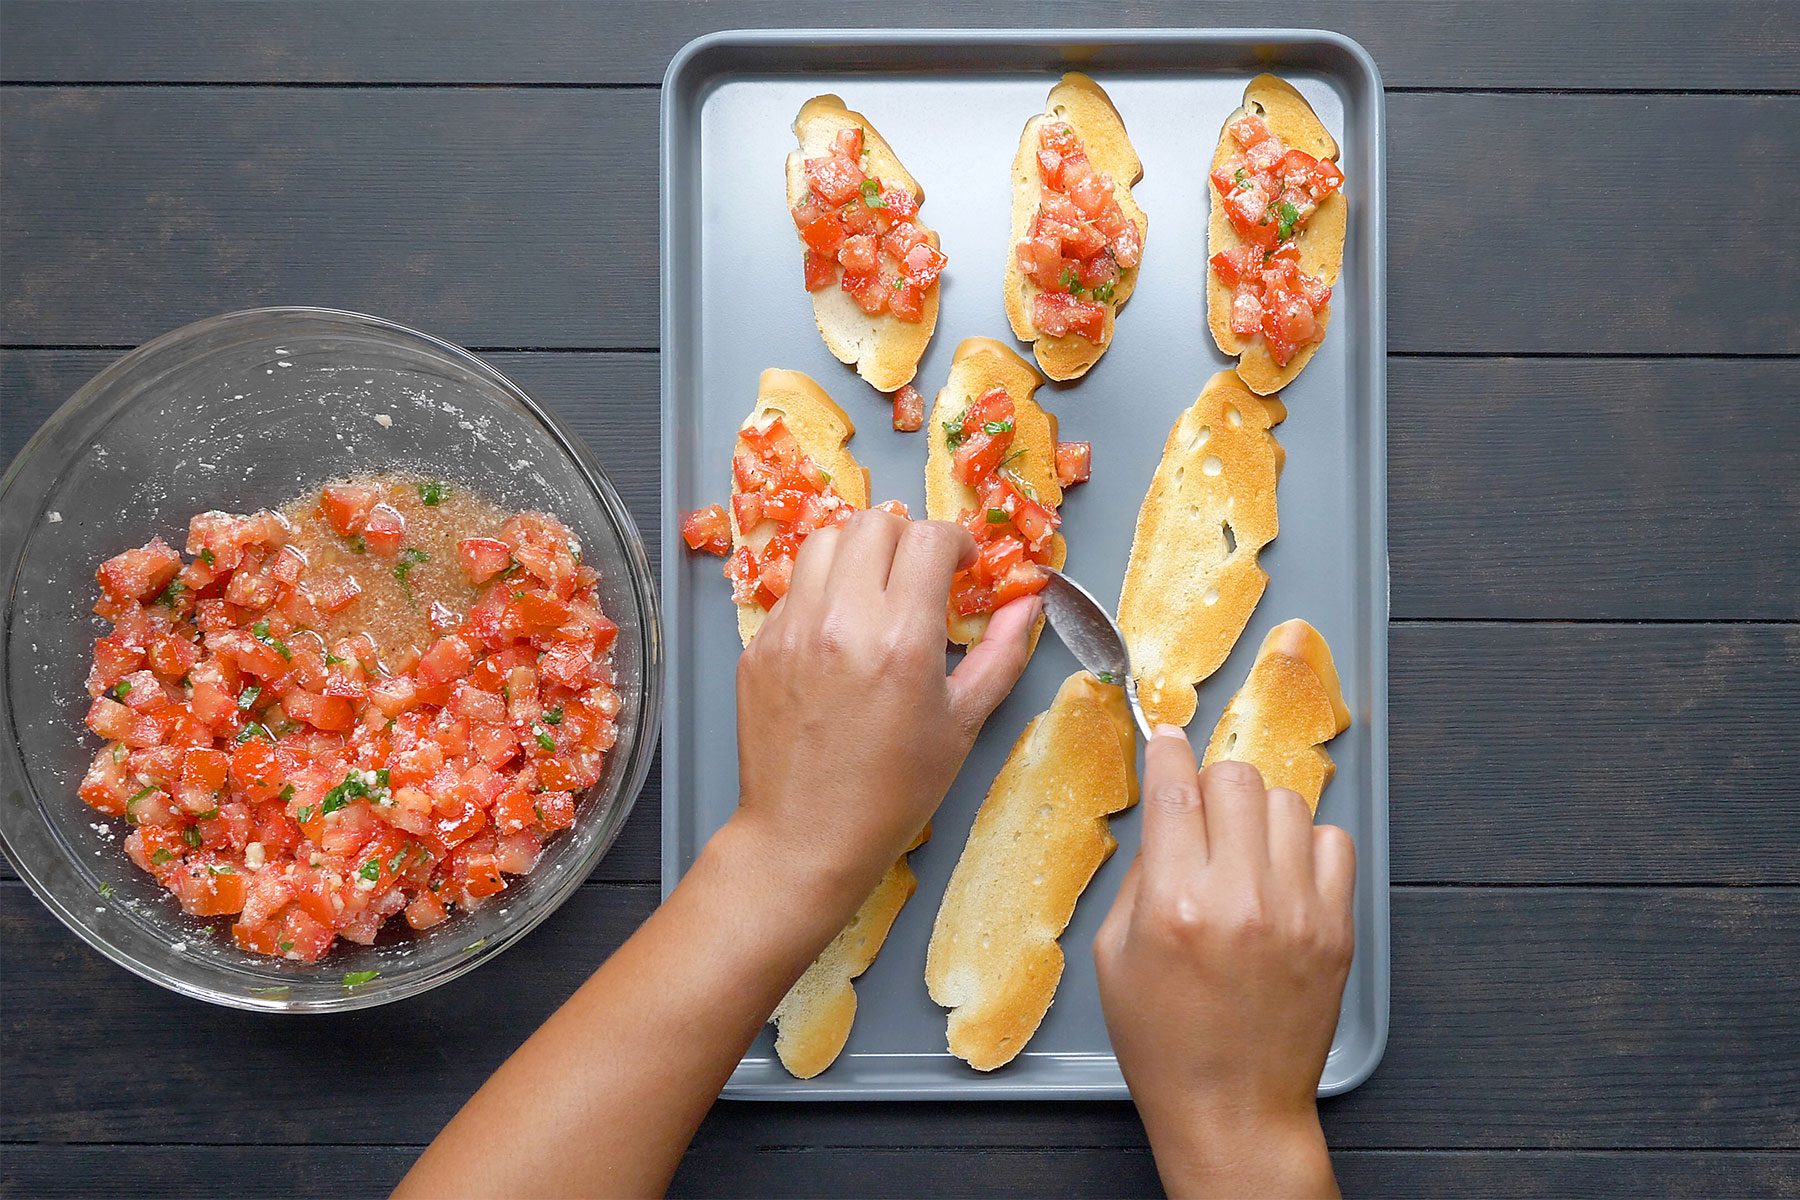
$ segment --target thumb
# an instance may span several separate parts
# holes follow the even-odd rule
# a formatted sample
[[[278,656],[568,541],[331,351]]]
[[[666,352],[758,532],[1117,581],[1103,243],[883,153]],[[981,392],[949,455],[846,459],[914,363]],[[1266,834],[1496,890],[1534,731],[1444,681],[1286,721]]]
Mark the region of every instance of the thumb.
[[[1043,602],[1036,594],[1014,600],[992,614],[984,635],[948,678],[952,714],[971,739],[1013,687],[1029,659],[1032,627],[1042,612]]]

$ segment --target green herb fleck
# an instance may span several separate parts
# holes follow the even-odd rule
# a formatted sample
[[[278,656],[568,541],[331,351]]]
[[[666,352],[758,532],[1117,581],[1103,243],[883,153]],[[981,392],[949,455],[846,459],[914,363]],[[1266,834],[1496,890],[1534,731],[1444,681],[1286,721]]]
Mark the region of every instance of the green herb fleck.
[[[555,748],[555,743],[552,737],[547,733],[541,730],[536,731],[535,739],[538,745],[543,749],[547,751],[553,751]]]
[[[198,554],[199,560],[209,567],[215,564],[215,555],[210,549],[204,548]]]
[[[208,871],[215,876],[220,875],[232,875],[236,873],[233,867],[227,864],[208,864]]]
[[[393,576],[401,586],[409,602],[414,598],[409,583],[409,576],[413,568],[418,564],[429,560],[429,554],[421,550],[409,547],[400,551],[399,560],[392,569]]]
[[[985,422],[982,427],[983,431],[992,436],[1012,432],[1014,428],[1013,422],[1009,420]]]
[[[1293,235],[1294,229],[1300,218],[1299,212],[1290,202],[1283,200],[1276,206],[1280,219],[1278,227],[1278,236],[1284,240],[1289,238]]]
[[[261,687],[257,685],[252,685],[245,688],[238,699],[237,706],[240,711],[249,711],[256,701],[261,692]]]
[[[887,203],[882,196],[879,181],[874,179],[864,179],[859,188],[865,205],[870,208],[879,209],[884,209],[888,207]]]
[[[1059,288],[1075,296],[1079,296],[1083,290],[1078,275],[1073,267],[1065,267],[1059,279]]]
[[[1003,524],[1008,522],[1011,518],[1003,509],[995,508],[989,508],[986,512],[986,524]]]
[[[283,802],[291,800],[295,793],[295,787],[290,784],[283,787],[278,795],[278,799]]]
[[[157,600],[172,608],[178,604],[181,596],[186,590],[186,586],[178,579],[172,579]]]
[[[185,844],[192,848],[198,848],[201,843],[201,835],[197,827],[191,825],[183,829],[181,836]]]
[[[544,712],[542,718],[545,723],[554,726],[560,724],[564,716],[563,708],[559,705]]]
[[[1247,171],[1243,168],[1238,168],[1234,174],[1234,182],[1239,185],[1247,185],[1248,180]]]
[[[132,690],[132,684],[127,680],[122,679],[115,684],[113,690],[115,697],[121,700],[126,698]]]
[[[487,938],[484,937],[464,948],[464,954],[474,953],[484,948],[487,943]]]
[[[331,653],[327,652],[325,660],[327,666],[344,665],[348,660]]]
[[[295,813],[295,818],[298,823],[304,824],[310,820],[314,811],[314,806],[308,805],[301,808]]]
[[[220,810],[216,807],[197,814],[195,820],[207,821],[216,820],[220,818]]]
[[[259,736],[271,742],[276,741],[275,737],[264,724],[256,722],[250,722],[239,732],[235,739],[236,744],[244,744],[253,737]]]
[[[103,881],[98,884],[98,894],[103,898],[109,898],[114,894],[114,890],[111,884]]]
[[[390,785],[390,774],[388,768],[380,768],[375,771],[377,786],[381,788],[388,788]]]
[[[147,786],[131,797],[127,802],[127,807],[128,811],[139,802],[153,793],[157,789]]]
[[[404,847],[388,861],[388,868],[391,873],[397,873],[407,857],[408,852]]]
[[[284,939],[277,942],[278,948],[283,953],[291,952],[296,944],[291,940]]]
[[[445,482],[433,480],[419,484],[418,491],[422,503],[429,507],[435,507],[439,505],[446,499],[450,492],[449,486]]]
[[[159,848],[151,855],[151,862],[155,865],[161,865],[173,860],[175,856],[173,852],[166,848]]]
[[[379,878],[381,863],[379,857],[369,859],[359,868],[358,873],[361,878],[368,881],[374,881]]]
[[[1096,672],[1096,677],[1101,683],[1110,685],[1116,683],[1115,676],[1110,672],[1104,671]]]
[[[967,413],[967,409],[965,412],[950,420],[943,422],[947,449],[956,450],[963,442],[967,436],[964,430],[964,424]]]

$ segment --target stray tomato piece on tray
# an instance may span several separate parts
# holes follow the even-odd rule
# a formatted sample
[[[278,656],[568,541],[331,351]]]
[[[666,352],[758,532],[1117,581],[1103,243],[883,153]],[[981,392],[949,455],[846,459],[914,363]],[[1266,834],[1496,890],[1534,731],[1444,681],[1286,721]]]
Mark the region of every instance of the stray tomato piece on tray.
[[[723,556],[729,554],[732,546],[730,520],[721,504],[713,504],[686,514],[681,521],[681,535],[690,550],[703,551]]]
[[[1091,473],[1091,443],[1083,441],[1058,441],[1056,452],[1056,471],[1059,483],[1064,489],[1089,481]]]
[[[907,432],[916,432],[922,427],[925,413],[925,403],[922,394],[908,383],[893,394],[893,427],[896,431]]]

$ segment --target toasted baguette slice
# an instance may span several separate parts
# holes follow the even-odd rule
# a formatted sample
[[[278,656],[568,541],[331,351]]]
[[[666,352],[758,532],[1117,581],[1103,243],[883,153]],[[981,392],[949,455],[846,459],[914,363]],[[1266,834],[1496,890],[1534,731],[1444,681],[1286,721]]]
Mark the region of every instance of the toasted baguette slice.
[[[1265,638],[1243,686],[1229,702],[1208,744],[1203,762],[1236,761],[1256,766],[1268,787],[1286,787],[1300,794],[1315,814],[1323,791],[1336,769],[1322,746],[1352,724],[1328,644],[1309,623],[1295,618],[1276,626]]]
[[[1234,152],[1228,126],[1247,112],[1261,114],[1271,131],[1290,148],[1302,150],[1316,158],[1337,160],[1340,148],[1305,99],[1292,85],[1270,73],[1256,76],[1245,89],[1243,105],[1226,118],[1211,165],[1217,167]],[[1300,373],[1324,339],[1300,350],[1284,366],[1276,364],[1260,336],[1242,337],[1229,328],[1233,291],[1208,268],[1208,323],[1216,343],[1223,352],[1240,358],[1236,370],[1250,389],[1263,396],[1277,393]],[[1297,237],[1301,270],[1334,286],[1341,269],[1346,232],[1348,201],[1341,190],[1324,199]],[[1216,185],[1210,185],[1209,256],[1236,246],[1241,240],[1231,225]],[[1330,315],[1329,303],[1317,314],[1322,336]]]
[[[1086,74],[1070,72],[1050,91],[1045,110],[1026,121],[1012,169],[1011,239],[1007,248],[1004,287],[1006,311],[1016,338],[1033,343],[1038,367],[1052,380],[1069,380],[1082,376],[1100,359],[1112,342],[1116,314],[1133,292],[1140,268],[1122,269],[1105,315],[1102,338],[1098,344],[1076,334],[1054,337],[1038,333],[1031,316],[1032,299],[1041,289],[1020,271],[1013,248],[1028,232],[1038,210],[1042,189],[1037,160],[1040,127],[1047,121],[1066,121],[1081,140],[1095,169],[1112,177],[1114,196],[1127,218],[1147,241],[1147,217],[1132,196],[1132,186],[1142,178],[1142,166],[1120,115],[1103,89]]]
[[[1279,400],[1253,394],[1232,371],[1216,374],[1172,429],[1139,514],[1117,614],[1127,641],[1143,707],[1152,723],[1189,724],[1196,708],[1195,688],[1225,661],[1264,592],[1268,576],[1258,563],[1259,552],[1277,533],[1276,488],[1284,456],[1270,429],[1287,415]]]
[[[850,921],[785,995],[769,1019],[777,1028],[776,1051],[785,1069],[798,1078],[810,1079],[829,1067],[845,1046],[854,1021],[858,1001],[852,982],[872,965],[901,910],[916,890],[917,881],[904,854],[890,869]],[[909,848],[908,853],[929,838],[929,825]]]
[[[990,1071],[1012,1060],[1032,1037],[1052,1003],[1065,963],[1058,941],[1073,914],[1079,896],[1116,847],[1107,817],[1137,802],[1134,733],[1122,691],[1080,671],[1064,682],[1049,709],[1028,724],[983,802],[940,904],[928,950],[926,980],[932,1000],[949,1009],[947,1047],[977,1070]]]
[[[845,445],[855,431],[852,421],[815,381],[803,373],[770,368],[761,374],[756,405],[741,427],[765,428],[775,417],[780,417],[808,456],[830,474],[833,487],[856,508],[867,508],[870,498],[870,478]],[[734,512],[731,517],[733,546],[760,551],[774,533],[775,523],[767,520],[750,530],[740,529]],[[767,617],[767,610],[755,602],[738,605],[738,622],[741,640],[746,647]],[[735,449],[746,450],[741,438]],[[734,475],[733,492],[738,491]]]
[[[957,480],[953,473],[953,453],[946,438],[945,423],[958,420],[974,400],[991,387],[1004,386],[1015,406],[1013,447],[1024,452],[1012,462],[1012,468],[1036,493],[1038,501],[1059,509],[1063,495],[1056,473],[1057,418],[1037,404],[1032,395],[1043,381],[1017,353],[994,338],[968,338],[957,347],[947,382],[937,395],[927,429],[926,502],[928,519],[953,521],[977,504],[974,491]],[[958,645],[971,646],[986,632],[988,614],[962,616],[951,613],[948,622],[948,638]],[[1066,560],[1066,541],[1060,532],[1052,535],[1048,565],[1060,569]],[[1035,646],[1043,621],[1041,616],[1031,632],[1031,646]]]
[[[835,285],[810,293],[818,328],[829,350],[840,361],[854,366],[863,379],[882,392],[891,392],[912,381],[938,319],[941,282],[935,282],[924,292],[920,322],[903,322],[887,311],[871,318],[846,291]],[[866,170],[890,186],[903,186],[921,206],[924,200],[923,189],[864,115],[846,108],[839,97],[828,94],[812,98],[802,106],[793,126],[799,145],[786,158],[786,190],[789,209],[801,200],[808,186],[804,166],[805,160],[828,154],[840,129],[861,127],[867,157]],[[932,245],[941,248],[938,237],[916,216],[914,222],[930,235]]]

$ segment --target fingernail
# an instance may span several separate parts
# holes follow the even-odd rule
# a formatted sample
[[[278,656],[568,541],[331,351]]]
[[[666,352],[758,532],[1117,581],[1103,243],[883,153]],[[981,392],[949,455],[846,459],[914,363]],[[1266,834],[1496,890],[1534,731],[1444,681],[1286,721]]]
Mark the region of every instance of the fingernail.
[[[1035,621],[1038,617],[1042,615],[1045,607],[1045,603],[1041,594],[1034,594],[1031,599],[1031,620]]]
[[[1186,732],[1184,728],[1171,724],[1164,723],[1156,726],[1153,732],[1155,737],[1170,737],[1186,740]]]

